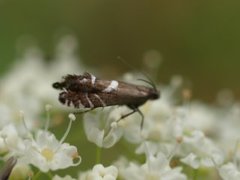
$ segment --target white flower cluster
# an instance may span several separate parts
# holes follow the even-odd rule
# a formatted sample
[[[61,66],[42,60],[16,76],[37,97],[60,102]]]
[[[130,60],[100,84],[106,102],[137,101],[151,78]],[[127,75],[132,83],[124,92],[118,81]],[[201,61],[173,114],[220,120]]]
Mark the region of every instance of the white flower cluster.
[[[1,152],[6,154],[6,158],[7,157],[15,156],[18,160],[18,165],[24,166],[28,165],[32,165],[36,167],[43,172],[47,172],[50,170],[64,169],[71,166],[75,166],[81,163],[81,159],[79,155],[78,156],[77,148],[68,144],[69,143],[63,143],[65,139],[67,134],[59,141],[56,138],[54,134],[47,130],[43,130],[39,129],[35,133],[31,133],[27,128],[26,130],[26,136],[22,136],[18,132],[18,127],[13,125],[14,124],[10,124],[2,128],[0,132],[1,148]],[[73,162],[77,158],[79,162]],[[74,120],[71,117],[70,122]],[[69,131],[65,132],[68,133]]]
[[[141,117],[137,113],[119,121],[122,115],[126,114],[131,110],[125,107],[110,107],[103,110],[85,114],[84,121],[84,127],[88,140],[103,148],[109,148],[113,146],[123,137],[129,142],[139,145],[135,153],[145,153],[146,161],[142,164],[129,162],[125,159],[121,159],[116,163],[119,170],[119,176],[123,179],[188,179],[181,171],[184,166],[195,170],[208,169],[209,173],[213,173],[216,178],[222,177],[224,179],[238,179],[240,171],[239,163],[240,157],[239,155],[240,151],[238,142],[240,134],[237,128],[240,124],[240,104],[233,102],[231,106],[211,106],[198,102],[190,102],[188,98],[190,92],[183,92],[182,103],[177,102],[176,94],[181,90],[181,77],[174,77],[169,86],[160,87],[161,93],[161,98],[157,100],[148,102],[140,108],[144,115],[144,126],[141,131],[140,124]],[[171,162],[177,159],[182,166],[171,166]],[[219,173],[215,175],[213,169],[214,167]],[[232,152],[231,157],[227,155]]]
[[[48,130],[50,120],[49,115],[51,107],[50,105],[46,105],[46,110],[48,115],[47,120],[39,115],[42,115],[44,104],[49,102],[55,106],[60,107],[57,100],[58,98],[56,92],[52,89],[51,84],[62,75],[70,71],[72,72],[76,72],[80,69],[74,56],[74,50],[75,38],[68,36],[62,39],[57,49],[57,58],[47,65],[38,49],[34,48],[27,51],[22,59],[18,60],[14,67],[6,75],[0,79],[0,112],[1,116],[0,125],[0,151],[3,157],[2,160],[7,159],[12,156],[17,157],[17,162],[13,174],[21,179],[25,179],[28,176],[32,176],[28,165],[33,165],[41,171],[45,173],[50,171],[54,171],[60,169],[65,169],[72,166],[76,166],[80,164],[81,158],[78,154],[77,148],[66,143],[64,143],[65,139],[69,132],[72,121],[76,120],[73,114],[69,114],[69,126],[62,139],[58,141],[53,133]],[[45,124],[45,128],[41,127]],[[26,115],[23,114],[27,111]]]
[[[119,140],[123,139],[133,147],[132,151],[136,156],[143,157],[135,161],[131,160],[123,153],[108,165],[97,163],[90,170],[82,171],[80,165],[78,171],[78,177],[74,178],[67,174],[62,177],[56,174],[51,178],[55,180],[63,179],[68,180],[76,179],[83,180],[113,180],[117,179],[130,180],[161,180],[210,179],[240,179],[240,147],[239,143],[240,109],[240,103],[234,101],[227,91],[219,94],[219,104],[214,106],[191,100],[191,91],[182,88],[182,77],[175,76],[168,86],[158,86],[162,97],[157,100],[146,102],[140,109],[144,116],[144,124],[141,130],[141,117],[137,112],[123,119],[120,118],[132,111],[124,106],[113,106],[91,111],[84,114],[83,128],[88,141],[92,142],[99,148],[111,148],[118,145]],[[50,119],[49,113],[52,108],[48,105],[45,108],[47,112],[47,118],[42,118],[42,112],[45,104],[51,104],[63,111],[64,106],[57,101],[58,95],[56,91],[52,89],[51,84],[66,74],[81,74],[83,67],[78,64],[74,55],[74,50],[76,43],[74,38],[67,36],[59,43],[55,59],[46,65],[38,49],[31,49],[15,66],[11,71],[0,79],[0,149],[2,160],[8,159],[13,156],[18,159],[11,176],[21,178],[32,177],[37,178],[38,174],[32,170],[32,165],[44,174],[61,169],[79,165],[82,159],[87,161],[88,157],[79,157],[77,147],[65,142],[67,136],[71,135],[70,129],[73,122],[76,118],[74,114],[69,114],[69,124],[63,137],[59,140],[49,131]],[[127,82],[134,76],[127,74]],[[0,170],[0,178],[4,174]],[[83,148],[80,141],[79,148]]]

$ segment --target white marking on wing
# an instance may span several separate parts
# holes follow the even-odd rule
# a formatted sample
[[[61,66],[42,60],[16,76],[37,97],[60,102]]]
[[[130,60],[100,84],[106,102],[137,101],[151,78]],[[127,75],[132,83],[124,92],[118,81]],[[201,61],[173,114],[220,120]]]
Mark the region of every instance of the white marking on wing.
[[[74,101],[68,101],[70,102],[69,106],[72,107],[76,108],[75,107],[75,106],[73,102]]]
[[[81,100],[78,100],[79,108],[84,108],[85,107],[81,102]]]
[[[87,80],[86,78],[82,78],[84,79],[80,80],[80,83],[84,83],[88,81]]]
[[[95,76],[91,74],[91,81],[92,85],[94,85],[96,80],[96,77]]]
[[[94,106],[90,99],[89,98],[87,93],[85,93],[85,96],[89,104],[90,108],[93,108]]]
[[[104,108],[106,105],[104,101],[96,94],[93,95],[101,102],[101,103]]]
[[[115,90],[117,90],[118,86],[118,82],[114,80],[112,81],[111,81],[110,85],[106,88],[102,91],[104,92],[111,92]]]

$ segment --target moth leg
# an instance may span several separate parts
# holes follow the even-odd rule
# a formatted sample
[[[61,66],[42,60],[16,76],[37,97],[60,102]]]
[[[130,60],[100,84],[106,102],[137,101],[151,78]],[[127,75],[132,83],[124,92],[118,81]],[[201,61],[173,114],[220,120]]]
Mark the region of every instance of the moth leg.
[[[134,109],[132,109],[134,110],[126,114],[121,116],[121,118],[116,121],[118,122],[123,119],[136,112],[138,110]]]
[[[141,112],[137,107],[136,112],[138,112],[141,117],[141,122],[140,126],[141,130],[143,129],[144,121],[144,116],[142,112]]]
[[[144,121],[144,116],[142,112],[137,108],[134,108],[133,111],[130,112],[126,114],[121,116],[121,118],[116,121],[118,122],[123,119],[135,113],[136,112],[138,112],[141,117],[141,123],[140,126],[142,131],[143,127]]]

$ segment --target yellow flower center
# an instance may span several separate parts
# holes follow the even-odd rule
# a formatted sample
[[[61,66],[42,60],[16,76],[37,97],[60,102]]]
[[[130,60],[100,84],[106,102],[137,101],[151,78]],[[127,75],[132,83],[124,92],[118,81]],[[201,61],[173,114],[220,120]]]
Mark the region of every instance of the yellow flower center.
[[[44,156],[45,157],[47,161],[51,161],[53,159],[54,155],[54,152],[50,149],[46,148],[41,151],[42,156]]]
[[[145,177],[145,179],[150,180],[159,180],[160,177],[158,177],[160,176],[154,173],[147,173]]]

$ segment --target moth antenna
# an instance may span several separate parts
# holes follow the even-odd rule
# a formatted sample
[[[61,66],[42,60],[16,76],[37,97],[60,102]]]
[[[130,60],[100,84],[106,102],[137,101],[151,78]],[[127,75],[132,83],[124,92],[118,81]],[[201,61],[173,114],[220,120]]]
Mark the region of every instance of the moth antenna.
[[[127,63],[125,59],[120,56],[118,56],[117,59],[121,61],[125,66],[132,70],[137,71],[135,72],[139,71],[134,67],[132,66],[128,63]]]
[[[155,83],[149,79],[149,81],[144,79],[136,79],[142,81],[150,85],[150,87],[151,85],[153,89],[157,91],[157,89]]]
[[[146,72],[142,71],[140,71],[144,76],[148,79],[148,81],[143,79],[137,79],[143,81],[147,83],[153,87],[153,89],[157,91],[157,90],[156,86],[154,82]],[[134,67],[127,63],[125,59],[124,59],[120,56],[118,56],[117,59],[118,59],[128,67],[133,70],[137,72],[140,70],[138,70]]]

